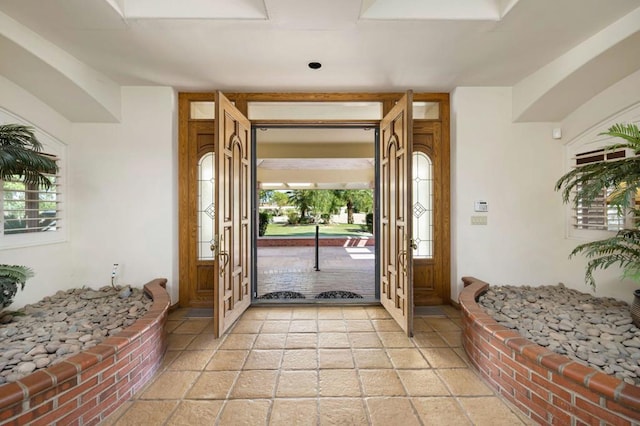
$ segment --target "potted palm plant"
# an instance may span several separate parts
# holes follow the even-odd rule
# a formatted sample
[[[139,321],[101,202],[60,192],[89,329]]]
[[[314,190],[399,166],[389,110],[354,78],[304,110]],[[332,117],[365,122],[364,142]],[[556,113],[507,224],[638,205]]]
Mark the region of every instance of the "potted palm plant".
[[[609,190],[606,202],[611,206],[617,208],[619,215],[630,215],[632,220],[625,223],[625,227],[610,238],[580,244],[571,252],[570,257],[582,254],[588,259],[585,275],[585,281],[595,288],[595,280],[593,273],[598,269],[605,269],[613,265],[622,267],[624,277],[640,283],[640,230],[638,226],[640,222],[640,210],[638,206],[640,199],[640,130],[636,124],[615,124],[606,131],[600,134],[622,139],[623,142],[604,147],[605,152],[629,148],[635,154],[613,161],[606,161],[587,164],[576,168],[564,175],[557,181],[555,189],[561,191],[564,202],[589,204],[605,190]],[[634,302],[631,309],[634,324],[640,328],[640,289],[634,291]]]
[[[32,128],[27,126],[16,124],[2,124],[0,128],[0,180],[13,180],[18,179],[27,184],[33,184],[42,186],[49,189],[52,183],[48,176],[56,173],[58,168],[54,159],[41,153],[42,145],[37,139]],[[0,268],[0,310],[10,305],[17,291],[18,285],[23,289],[27,279],[34,275],[30,268],[23,266],[2,264]]]

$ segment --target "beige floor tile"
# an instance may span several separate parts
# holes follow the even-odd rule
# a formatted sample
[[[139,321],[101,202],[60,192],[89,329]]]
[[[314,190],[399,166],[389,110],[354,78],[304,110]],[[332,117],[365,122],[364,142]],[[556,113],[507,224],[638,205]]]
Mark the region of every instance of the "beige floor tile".
[[[489,396],[494,394],[489,387],[475,374],[470,369],[464,368],[459,369],[442,369],[436,370],[439,376],[448,387],[454,396]]]
[[[375,370],[359,370],[360,379],[362,383],[365,396],[406,396],[406,393],[402,384],[395,370]]]
[[[220,345],[220,349],[225,350],[242,350],[251,349],[257,337],[257,334],[230,334],[225,338],[224,342]]]
[[[122,405],[106,417],[100,424],[100,426],[111,426],[116,425],[119,418],[133,405],[133,401],[125,401]]]
[[[332,369],[328,370],[319,370],[319,380],[320,396],[325,397],[357,397],[361,396],[360,384],[355,370],[351,369],[340,370],[338,369]]]
[[[349,341],[346,333],[330,333],[318,333],[318,347],[323,348],[349,348]]]
[[[263,320],[246,319],[242,318],[235,325],[230,332],[230,334],[255,334],[259,333],[261,328],[263,324]]]
[[[260,400],[231,400],[227,401],[220,416],[219,424],[222,426],[233,425],[252,425],[250,426],[266,425],[268,420],[269,411],[271,407],[271,400],[258,399]]]
[[[376,331],[389,332],[402,332],[402,330],[395,320],[391,319],[375,319],[371,321]]]
[[[263,323],[261,333],[274,333],[278,334],[287,333],[289,329],[290,325],[290,320],[268,320]]]
[[[319,361],[319,369],[340,369],[353,368],[354,365],[352,353],[350,349],[321,349],[318,351]]]
[[[424,318],[424,321],[432,327],[436,331],[444,332],[451,331],[459,331],[460,327],[451,320],[447,318]]]
[[[363,399],[358,398],[320,398],[319,403],[319,422],[321,426],[344,425],[368,425],[368,421]]]
[[[350,319],[345,321],[347,330],[349,332],[371,332],[375,331],[375,330],[371,321],[367,319],[356,319],[354,320]]]
[[[176,401],[135,401],[123,415],[119,418],[115,424],[119,426],[137,426],[145,424],[163,424],[175,408],[178,402]]]
[[[318,352],[314,349],[287,349],[284,353],[281,370],[301,370],[318,369]]]
[[[254,345],[254,349],[283,349],[285,346],[287,334],[282,333],[280,334],[262,334],[258,335]]]
[[[463,322],[461,318],[451,318],[452,322],[454,322],[461,330],[463,327]]]
[[[409,396],[449,396],[450,394],[448,390],[442,381],[436,374],[434,370],[419,369],[421,370],[398,370],[397,372]]]
[[[317,320],[301,319],[299,320],[292,320],[289,327],[289,333],[314,333],[318,331]]]
[[[269,311],[267,315],[267,320],[287,320],[291,319],[292,315],[293,309],[288,307],[284,308],[272,307]]]
[[[431,397],[427,398],[413,398],[412,401],[414,406],[424,425],[433,426],[462,426],[471,424],[458,403],[454,397]]]
[[[234,387],[231,393],[231,398],[240,399],[269,398],[273,398],[278,374],[278,370],[252,370],[248,371],[241,371]]]
[[[178,357],[169,365],[168,370],[181,370],[202,371],[208,363],[212,356],[212,351],[206,350],[199,350],[195,351],[182,351]]]
[[[244,365],[243,370],[272,370],[279,369],[280,367],[283,354],[283,350],[252,350],[249,354],[246,362]]]
[[[318,313],[318,307],[294,307],[292,314],[292,319],[317,319]]]
[[[460,331],[450,331],[446,332],[439,332],[439,334],[446,343],[451,347],[462,347],[462,332]]]
[[[361,369],[385,369],[393,367],[389,358],[385,350],[381,348],[377,349],[354,349],[353,353],[357,367]]]
[[[416,346],[421,347],[448,347],[449,345],[442,339],[438,333],[434,332],[416,332],[414,335],[413,340]]]
[[[442,308],[446,315],[451,318],[460,318],[462,313],[460,309],[456,309],[454,306],[448,305],[443,305]]]
[[[168,313],[168,320],[182,320],[188,311],[188,309],[184,308],[186,309],[177,309],[172,311]]]
[[[459,347],[454,347],[453,350],[467,365],[471,365],[470,359],[469,358],[464,349],[465,348]]]
[[[363,320],[367,320],[369,317],[365,308],[363,307],[357,307],[343,307],[342,309],[343,319]]]
[[[224,371],[241,370],[244,364],[249,352],[248,350],[217,350],[214,354],[205,369],[209,371],[213,370],[220,371]]]
[[[317,321],[318,326],[318,330],[320,333],[331,332],[335,332],[344,333],[346,332],[346,328],[344,320],[332,319],[323,319]]]
[[[366,404],[372,425],[375,426],[399,425],[406,426],[421,425],[420,421],[414,412],[410,399],[406,398],[387,398],[366,398]]]
[[[413,329],[415,333],[422,332],[430,332],[434,331],[432,327],[422,318],[414,318]]]
[[[241,319],[245,320],[248,319],[255,319],[264,320],[266,319],[270,309],[269,307],[252,307],[243,313]]]
[[[343,319],[342,308],[340,307],[321,307],[323,308],[318,310],[318,318],[319,320],[326,319]]]
[[[212,350],[216,349],[221,345],[224,340],[226,336],[221,338],[215,338],[213,333],[205,333],[196,336],[187,347],[188,350]]]
[[[288,333],[285,345],[285,349],[313,349],[317,348],[318,344],[318,337],[317,333]]]
[[[217,417],[222,407],[224,402],[221,400],[195,401],[189,400],[184,400],[179,403],[177,408],[173,413],[166,425],[169,426],[181,426],[185,425],[194,426],[207,426],[215,423]]]
[[[377,307],[367,307],[365,308],[367,312],[370,319],[391,319],[391,315],[387,312],[385,308],[381,306]]]
[[[140,399],[181,399],[197,379],[200,373],[193,371],[165,371],[156,378],[140,395]]]
[[[358,332],[356,333],[349,333],[348,337],[351,343],[351,348],[379,348],[383,346],[376,332]]]
[[[461,398],[457,399],[471,420],[474,425],[506,426],[520,425],[524,424],[517,415],[513,413],[505,403],[497,397],[493,396],[489,397]]]
[[[165,329],[167,333],[171,333],[179,326],[184,322],[181,318],[180,320],[167,320],[165,324]]]
[[[409,369],[430,368],[429,363],[424,358],[419,349],[415,348],[388,348],[386,350],[392,363],[396,369]]]
[[[186,395],[186,398],[191,399],[226,399],[239,374],[239,371],[213,371],[209,372],[203,372],[198,378],[196,382]]]
[[[269,424],[271,426],[316,426],[318,421],[318,412],[317,401],[314,399],[276,399],[273,403]]]
[[[190,319],[186,320],[171,333],[176,334],[199,334],[204,330],[206,326],[212,323],[212,319],[205,319],[207,320],[199,319]]]
[[[169,334],[167,340],[167,345],[168,343],[167,350],[182,350],[186,349],[196,336],[192,334]]]
[[[422,353],[433,368],[462,368],[467,367],[467,364],[458,356],[456,352],[449,348],[421,348]]]
[[[165,352],[162,363],[159,369],[159,371],[163,371],[167,369],[170,364],[183,352],[181,351],[169,350]]]
[[[299,398],[304,397],[318,397],[318,372],[315,370],[300,370],[298,371],[282,371],[279,376],[277,389],[276,392],[276,397],[282,398],[285,397],[295,397]]]
[[[400,348],[407,347],[411,348],[415,346],[412,341],[408,338],[404,332],[378,332],[379,336],[385,348]]]

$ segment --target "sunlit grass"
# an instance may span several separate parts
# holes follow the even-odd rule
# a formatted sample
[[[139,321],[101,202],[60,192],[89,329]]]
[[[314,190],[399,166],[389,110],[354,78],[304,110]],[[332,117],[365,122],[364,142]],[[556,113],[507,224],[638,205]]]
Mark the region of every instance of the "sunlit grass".
[[[316,224],[304,225],[293,225],[274,223],[270,223],[265,234],[266,237],[314,237],[316,232]],[[353,237],[370,236],[360,225],[348,224],[333,224],[329,225],[318,225],[320,236],[349,236]]]

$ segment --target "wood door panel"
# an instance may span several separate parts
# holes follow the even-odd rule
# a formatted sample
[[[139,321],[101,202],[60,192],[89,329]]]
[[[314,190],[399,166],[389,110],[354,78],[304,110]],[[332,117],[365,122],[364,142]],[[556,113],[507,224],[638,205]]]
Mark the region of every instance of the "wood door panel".
[[[413,294],[411,254],[410,243],[412,222],[410,181],[411,183],[412,122],[411,118],[412,106],[412,93],[408,92],[381,121],[380,128],[378,173],[380,177],[379,193],[380,205],[380,274],[379,278],[381,302],[385,308],[407,334],[412,336],[413,314]]]
[[[251,303],[250,293],[251,283],[251,247],[252,243],[250,230],[251,194],[251,125],[248,119],[242,115],[222,93],[217,92],[215,98],[216,118],[215,122],[216,186],[217,214],[214,228],[219,238],[218,250],[215,263],[217,279],[214,283],[214,334],[220,337],[235,322]]]
[[[414,152],[418,151],[424,153],[431,159],[433,168],[433,257],[429,259],[415,258],[413,262],[414,276],[414,300],[416,305],[436,305],[449,303],[450,298],[449,291],[449,274],[447,269],[449,254],[445,251],[448,246],[448,210],[444,202],[448,194],[448,182],[444,182],[448,177],[448,161],[443,154],[441,129],[443,125],[439,122],[414,122],[413,131],[413,146]]]

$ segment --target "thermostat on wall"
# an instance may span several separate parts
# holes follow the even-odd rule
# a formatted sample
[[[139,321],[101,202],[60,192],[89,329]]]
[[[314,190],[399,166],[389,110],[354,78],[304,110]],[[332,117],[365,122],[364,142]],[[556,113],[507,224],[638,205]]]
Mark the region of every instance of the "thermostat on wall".
[[[488,212],[488,202],[484,201],[476,201],[474,207],[475,205],[475,212]]]

